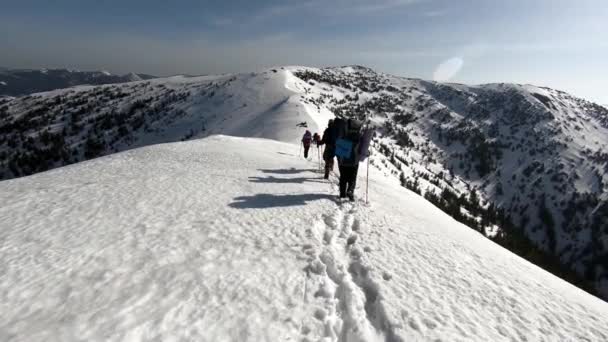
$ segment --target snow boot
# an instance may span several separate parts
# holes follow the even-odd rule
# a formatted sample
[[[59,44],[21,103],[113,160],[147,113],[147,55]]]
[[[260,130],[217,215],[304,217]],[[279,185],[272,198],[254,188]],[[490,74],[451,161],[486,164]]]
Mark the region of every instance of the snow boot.
[[[354,193],[352,192],[347,192],[347,196],[351,202],[355,201]]]

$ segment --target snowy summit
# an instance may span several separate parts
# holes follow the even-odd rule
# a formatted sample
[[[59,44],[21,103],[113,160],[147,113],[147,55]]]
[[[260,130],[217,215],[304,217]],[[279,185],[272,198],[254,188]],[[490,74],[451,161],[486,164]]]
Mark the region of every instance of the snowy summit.
[[[65,109],[65,127],[48,123],[49,145],[57,143],[52,134],[65,129],[63,143],[73,149],[49,166],[52,170],[0,182],[0,331],[0,341],[147,340],[252,341],[608,341],[608,304],[513,254],[446,214],[421,196],[403,187],[382,153],[373,154],[369,174],[369,203],[365,203],[366,175],[364,164],[360,168],[355,203],[337,201],[336,173],[325,181],[319,169],[317,150],[308,161],[299,156],[300,123],[305,122],[312,132],[321,131],[334,113],[318,99],[341,94],[326,83],[296,78],[292,68],[279,68],[256,74],[161,79],[117,85],[60,90],[4,101],[4,115],[21,119],[29,101]],[[78,111],[84,93],[89,107],[106,109]],[[106,140],[93,142],[86,133]],[[128,118],[144,117],[139,125]]]

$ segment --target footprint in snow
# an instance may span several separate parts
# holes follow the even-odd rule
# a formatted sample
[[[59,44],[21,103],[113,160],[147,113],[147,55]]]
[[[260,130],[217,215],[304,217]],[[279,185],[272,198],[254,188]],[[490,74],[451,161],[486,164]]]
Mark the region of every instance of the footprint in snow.
[[[305,325],[303,327],[302,325],[301,332],[303,335],[307,335],[311,332],[311,328]]]
[[[354,234],[353,234],[349,236],[347,240],[347,244],[348,246],[352,245],[357,241],[358,235]]]
[[[352,230],[355,231],[359,231],[361,226],[360,223],[359,219],[357,218],[355,218],[352,224]]]
[[[310,244],[305,244],[302,246],[302,250],[305,250],[313,248],[314,247]]]
[[[333,237],[334,235],[332,231],[328,230],[329,231],[325,231],[323,239],[324,239],[325,244],[331,244],[333,239]]]
[[[324,320],[327,315],[327,311],[321,308],[317,308],[314,313],[314,317],[320,321],[324,321]]]

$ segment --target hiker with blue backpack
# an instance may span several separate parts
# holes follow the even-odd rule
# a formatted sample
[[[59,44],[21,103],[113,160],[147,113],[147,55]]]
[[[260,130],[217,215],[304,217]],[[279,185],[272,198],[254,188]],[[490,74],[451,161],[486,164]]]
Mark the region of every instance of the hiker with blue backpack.
[[[361,150],[363,138],[362,126],[361,122],[355,119],[350,119],[336,118],[333,124],[336,138],[335,149],[335,154],[338,159],[338,163],[340,175],[339,184],[339,197],[344,198],[348,197],[350,201],[355,201],[354,194],[357,178],[359,163],[362,157],[362,150]]]

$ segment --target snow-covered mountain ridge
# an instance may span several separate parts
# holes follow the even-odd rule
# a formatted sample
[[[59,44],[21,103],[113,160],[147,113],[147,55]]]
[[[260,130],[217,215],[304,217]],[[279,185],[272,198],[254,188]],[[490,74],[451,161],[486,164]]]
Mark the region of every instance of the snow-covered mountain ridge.
[[[485,341],[605,341],[608,337],[608,304],[534,266],[459,223],[416,194],[402,187],[397,180],[373,170],[370,178],[371,202],[339,203],[335,197],[337,179],[323,180],[315,162],[297,158],[298,145],[262,139],[215,136],[196,140],[138,148],[22,178],[0,182],[0,318],[0,341],[137,341],[162,340],[211,341]],[[364,180],[362,171],[357,194],[362,197]]]
[[[475,86],[445,84],[391,76],[360,67],[326,68],[285,67],[245,74],[196,77],[177,77],[116,85],[75,88],[0,100],[0,176],[7,179],[139,146],[204,137],[216,133],[297,142],[302,129],[296,125],[306,120],[313,131],[319,131],[333,115],[368,117],[380,128],[373,148],[380,153],[372,161],[383,173],[398,180],[462,222],[498,240],[508,232],[514,234],[518,231],[545,251],[558,257],[561,263],[574,269],[607,295],[607,250],[606,157],[608,110],[556,90],[526,85],[498,84]],[[533,254],[537,251],[525,251],[519,254]],[[507,247],[512,239],[500,243]]]

